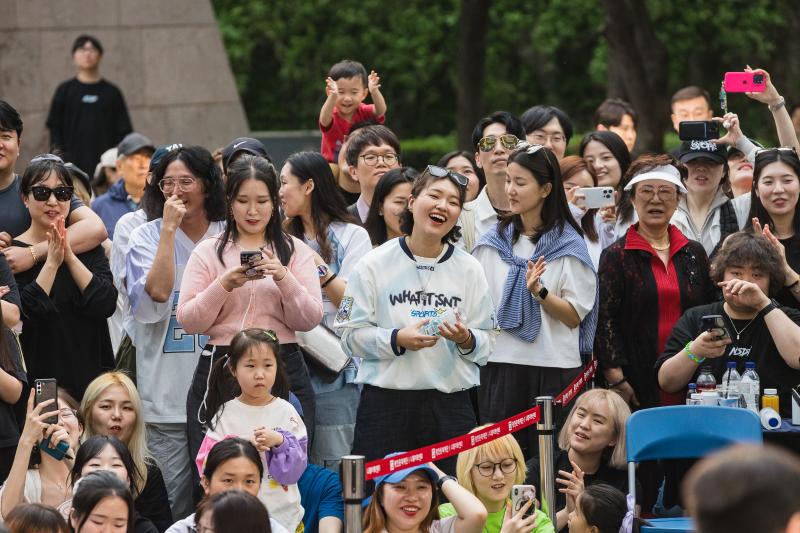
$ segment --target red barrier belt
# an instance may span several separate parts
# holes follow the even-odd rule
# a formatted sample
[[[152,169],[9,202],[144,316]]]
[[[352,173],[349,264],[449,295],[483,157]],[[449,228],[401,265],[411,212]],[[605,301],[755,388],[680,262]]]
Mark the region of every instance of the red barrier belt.
[[[554,398],[553,403],[556,405],[560,405],[564,406],[570,403],[574,398],[595,374],[598,366],[598,359],[592,359],[586,366],[583,371],[573,382]]]
[[[423,447],[398,455],[369,462],[365,466],[366,479],[369,480],[402,469],[418,466],[449,457],[487,443],[505,435],[512,433],[529,426],[539,421],[540,417],[539,407],[537,406],[480,430],[431,445]],[[579,376],[566,388],[553,399],[554,404],[563,405],[569,404],[591,378],[595,375],[598,364],[598,360],[594,359],[587,364]]]
[[[498,438],[538,422],[540,417],[538,406],[477,431],[388,458],[371,461],[364,466],[367,480],[393,472],[397,470],[423,465],[429,462],[446,458],[487,443]]]

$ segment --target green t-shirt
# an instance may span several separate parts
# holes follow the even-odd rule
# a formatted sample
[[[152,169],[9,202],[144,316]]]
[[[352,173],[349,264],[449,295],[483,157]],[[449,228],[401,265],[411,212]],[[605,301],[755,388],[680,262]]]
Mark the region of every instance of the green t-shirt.
[[[496,512],[488,514],[487,520],[482,533],[499,533],[505,516],[505,508]],[[536,522],[537,526],[530,533],[555,533],[553,524],[547,515],[540,510],[536,510]],[[439,505],[439,513],[441,518],[444,518],[456,515],[456,511],[451,503]]]

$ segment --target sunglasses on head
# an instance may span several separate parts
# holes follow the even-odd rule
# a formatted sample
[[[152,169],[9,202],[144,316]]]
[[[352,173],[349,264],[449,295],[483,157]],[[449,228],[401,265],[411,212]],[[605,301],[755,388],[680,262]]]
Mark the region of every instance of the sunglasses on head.
[[[771,152],[776,152],[783,153],[789,155],[794,155],[794,157],[798,157],[797,150],[793,147],[775,147],[771,148],[766,148],[758,149],[755,153],[755,157]]]
[[[514,135],[509,133],[498,136],[493,135],[481,138],[477,145],[479,150],[483,152],[488,152],[495,148],[494,147],[499,139],[502,147],[507,150],[511,150],[515,148],[520,140]]]
[[[53,154],[48,153],[46,154],[40,154],[36,156],[31,159],[30,163],[35,163],[45,161],[50,161],[59,163],[64,164],[64,162],[62,158],[58,156]]]
[[[533,155],[541,149],[545,147],[540,144],[531,144],[526,141],[521,141],[515,146],[515,150],[523,150],[529,155]]]
[[[71,186],[62,186],[51,188],[44,186],[34,186],[30,189],[34,199],[38,201],[46,201],[50,198],[51,194],[55,195],[56,201],[69,201],[72,197],[75,189]]]
[[[444,178],[446,177],[450,179],[458,186],[463,189],[467,188],[469,181],[467,177],[459,173],[449,170],[445,168],[433,165],[428,165],[426,169],[427,173],[436,178]]]

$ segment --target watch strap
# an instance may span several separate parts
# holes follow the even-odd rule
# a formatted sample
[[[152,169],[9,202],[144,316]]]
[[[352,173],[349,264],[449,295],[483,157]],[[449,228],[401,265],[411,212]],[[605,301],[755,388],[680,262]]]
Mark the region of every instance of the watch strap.
[[[437,480],[436,485],[439,490],[441,490],[444,483],[448,480],[452,480],[458,483],[458,482],[457,478],[451,475],[446,475],[441,477]]]

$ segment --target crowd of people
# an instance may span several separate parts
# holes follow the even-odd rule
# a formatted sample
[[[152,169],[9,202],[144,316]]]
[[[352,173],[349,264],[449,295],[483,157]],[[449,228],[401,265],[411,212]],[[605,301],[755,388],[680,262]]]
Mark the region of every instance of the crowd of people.
[[[763,388],[777,388],[783,416],[789,414],[791,389],[800,382],[800,147],[787,105],[764,71],[766,91],[747,95],[770,108],[782,146],[762,149],[744,135],[736,113],[714,117],[710,96],[700,87],[681,88],[672,99],[673,126],[685,120],[719,121],[727,133],[720,138],[684,141],[673,154],[636,154],[636,111],[619,98],[603,101],[575,156],[565,153],[575,130],[565,110],[538,104],[518,116],[497,110],[475,124],[471,150],[450,152],[422,170],[403,165],[400,140],[390,128],[379,75],[348,59],[331,67],[319,120],[321,151],[293,153],[279,168],[259,140],[241,136],[215,152],[174,140],[159,146],[131,127],[120,91],[98,74],[103,48],[94,36],[80,36],[72,49],[79,74],[57,90],[48,120],[53,148],[23,165],[19,158],[24,121],[10,102],[0,101],[0,408],[0,517],[12,531],[204,531],[341,532],[344,517],[338,459],[352,452],[373,460],[462,435],[529,409],[538,395],[556,395],[571,384],[593,358],[600,362],[595,387],[555,410],[557,498],[511,510],[513,485],[540,485],[536,431],[531,427],[423,467],[400,470],[376,479],[364,511],[364,531],[494,533],[631,531],[634,516],[678,504],[698,514],[703,531],[713,531],[735,506],[721,497],[709,504],[696,492],[738,481],[716,476],[713,462],[688,476],[683,497],[672,503],[659,465],[641,465],[635,503],[627,498],[625,423],[634,410],[684,403],[687,388],[706,364],[718,382],[729,363],[755,362]],[[55,378],[58,397],[38,402],[36,382]],[[800,507],[787,503],[776,528],[800,522]],[[587,188],[610,188],[605,205],[588,205]],[[797,473],[796,459],[777,454],[773,468]],[[704,315],[721,315],[726,331],[703,329]]]

